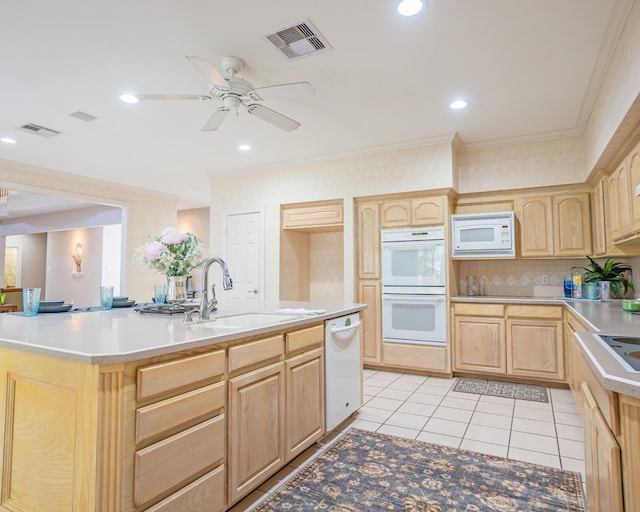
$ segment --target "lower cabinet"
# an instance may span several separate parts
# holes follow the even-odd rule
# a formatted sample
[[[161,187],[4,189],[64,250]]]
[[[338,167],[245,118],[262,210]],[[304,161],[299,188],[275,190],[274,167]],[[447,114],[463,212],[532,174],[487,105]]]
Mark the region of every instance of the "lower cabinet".
[[[284,431],[284,414],[285,410],[284,391],[284,362],[279,362],[229,379],[229,390],[228,456],[229,460],[229,502],[232,503],[248,493],[262,481],[284,464],[285,458]]]
[[[507,374],[517,376],[554,381],[565,381],[565,370],[562,313],[562,307],[525,307],[517,305],[509,305],[506,312],[507,316]]]
[[[454,371],[497,375],[553,382],[565,382],[565,372],[563,326],[562,320],[563,316],[562,306],[551,306],[507,304],[454,303],[454,336]]]
[[[587,510],[592,511],[623,512],[620,448],[603,415],[587,383],[582,384],[584,420],[585,467]]]
[[[286,397],[286,432],[285,463],[293,459],[324,434],[325,415],[324,398],[324,348],[319,348],[301,354],[285,361]]]
[[[505,324],[504,315],[504,304],[455,303],[453,308],[454,358],[454,371],[494,374],[506,374]]]
[[[367,304],[367,308],[362,313],[364,325],[362,345],[364,363],[380,364],[382,360],[382,345],[381,322],[382,315],[381,292],[381,285],[379,280],[360,280],[359,287],[358,298],[359,302]]]

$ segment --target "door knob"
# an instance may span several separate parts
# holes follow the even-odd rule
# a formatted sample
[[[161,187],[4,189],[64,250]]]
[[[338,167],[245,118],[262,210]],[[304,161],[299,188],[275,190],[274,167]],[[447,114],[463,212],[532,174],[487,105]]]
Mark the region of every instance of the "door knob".
[[[251,292],[249,293],[258,294],[258,289],[254,289],[249,291]]]

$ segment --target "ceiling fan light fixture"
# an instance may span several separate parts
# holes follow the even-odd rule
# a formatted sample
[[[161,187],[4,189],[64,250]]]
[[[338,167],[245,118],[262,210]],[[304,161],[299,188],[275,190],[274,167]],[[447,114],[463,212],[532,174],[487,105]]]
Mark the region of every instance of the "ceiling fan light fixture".
[[[422,10],[423,6],[423,0],[402,0],[398,5],[397,9],[399,14],[406,16],[411,16],[415,15]]]
[[[128,93],[120,95],[120,99],[125,103],[134,104],[139,102],[139,98],[137,96]]]

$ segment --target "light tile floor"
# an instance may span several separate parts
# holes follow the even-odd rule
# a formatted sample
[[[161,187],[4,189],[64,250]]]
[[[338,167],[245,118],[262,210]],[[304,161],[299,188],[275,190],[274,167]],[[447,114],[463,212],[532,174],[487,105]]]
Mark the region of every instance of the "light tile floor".
[[[361,409],[317,444],[310,448],[232,508],[231,512],[247,511],[266,495],[271,492],[305,462],[344,430],[350,427],[390,434],[568,470],[580,472],[584,483],[583,431],[578,410],[569,389],[548,388],[549,404],[451,391],[457,380],[401,373],[364,369],[364,403]]]

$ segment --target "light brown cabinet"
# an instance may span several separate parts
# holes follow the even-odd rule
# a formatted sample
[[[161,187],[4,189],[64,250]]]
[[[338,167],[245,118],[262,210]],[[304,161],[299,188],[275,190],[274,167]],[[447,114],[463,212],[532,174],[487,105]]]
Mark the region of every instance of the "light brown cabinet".
[[[230,504],[235,502],[255,488],[258,484],[283,465],[285,460],[284,428],[285,412],[284,363],[278,362],[229,379],[229,390],[228,458],[229,462],[229,475],[228,484]]]
[[[504,305],[498,304],[455,303],[454,308],[454,371],[459,371],[498,374],[506,374],[505,332]]]
[[[565,381],[565,374],[562,311],[562,306],[528,306],[511,304],[506,307],[506,324],[507,366],[506,371],[508,375],[563,382]]]
[[[324,329],[322,324],[313,327],[286,334],[285,340],[285,353],[286,411],[285,462],[292,460],[324,435],[325,415],[325,367],[323,343],[324,339]]]
[[[606,255],[608,250],[605,205],[605,183],[604,179],[600,179],[594,188],[592,195],[592,201],[591,208],[592,214],[593,256],[602,256]]]
[[[620,455],[620,448],[603,415],[587,383],[583,382],[582,386],[583,406],[585,457],[585,467],[587,510],[592,511],[622,512],[624,510],[622,498],[622,481]]]
[[[381,220],[381,227],[385,228],[422,226],[443,224],[445,219],[444,198],[439,196],[434,197],[400,200],[385,201],[380,204]]]
[[[212,511],[224,510],[226,504],[224,478],[226,469],[225,424],[225,353],[223,349],[178,359],[142,366],[136,372],[136,393],[138,405],[135,411],[135,440],[133,498],[136,507],[153,510],[187,510],[178,504],[204,503]],[[205,472],[208,477],[201,477]]]
[[[285,361],[286,399],[286,418],[285,461],[290,461],[316,441],[321,438],[324,433],[325,416],[324,399],[324,352],[323,347],[303,353]]]
[[[327,202],[326,204],[311,206],[287,207],[283,208],[282,213],[282,226],[284,230],[315,231],[343,230],[343,208],[342,201],[337,202]]]
[[[464,303],[454,303],[454,371],[469,373],[490,374],[552,382],[565,382],[562,312],[562,306],[515,305]]]
[[[273,473],[324,435],[324,328],[322,324],[285,334],[284,341],[281,335],[229,348],[229,378],[228,421],[228,480],[229,504],[234,503],[250,492]]]
[[[360,280],[358,288],[358,302],[367,304],[367,308],[362,313],[364,326],[363,339],[363,358],[365,363],[380,363],[382,356],[381,315],[381,285],[379,280]]]
[[[357,225],[358,229],[357,236],[358,272],[359,279],[378,279],[381,277],[380,272],[380,233],[379,206],[377,202],[367,202],[358,204],[358,214]]]
[[[575,193],[548,196],[524,197],[516,200],[516,213],[520,226],[520,257],[544,257],[557,256],[564,257],[583,256],[591,253],[590,199],[588,193]]]
[[[611,236],[614,241],[619,239],[629,234],[633,231],[633,214],[631,208],[631,186],[629,160],[627,157],[613,172],[609,178],[610,224]]]

